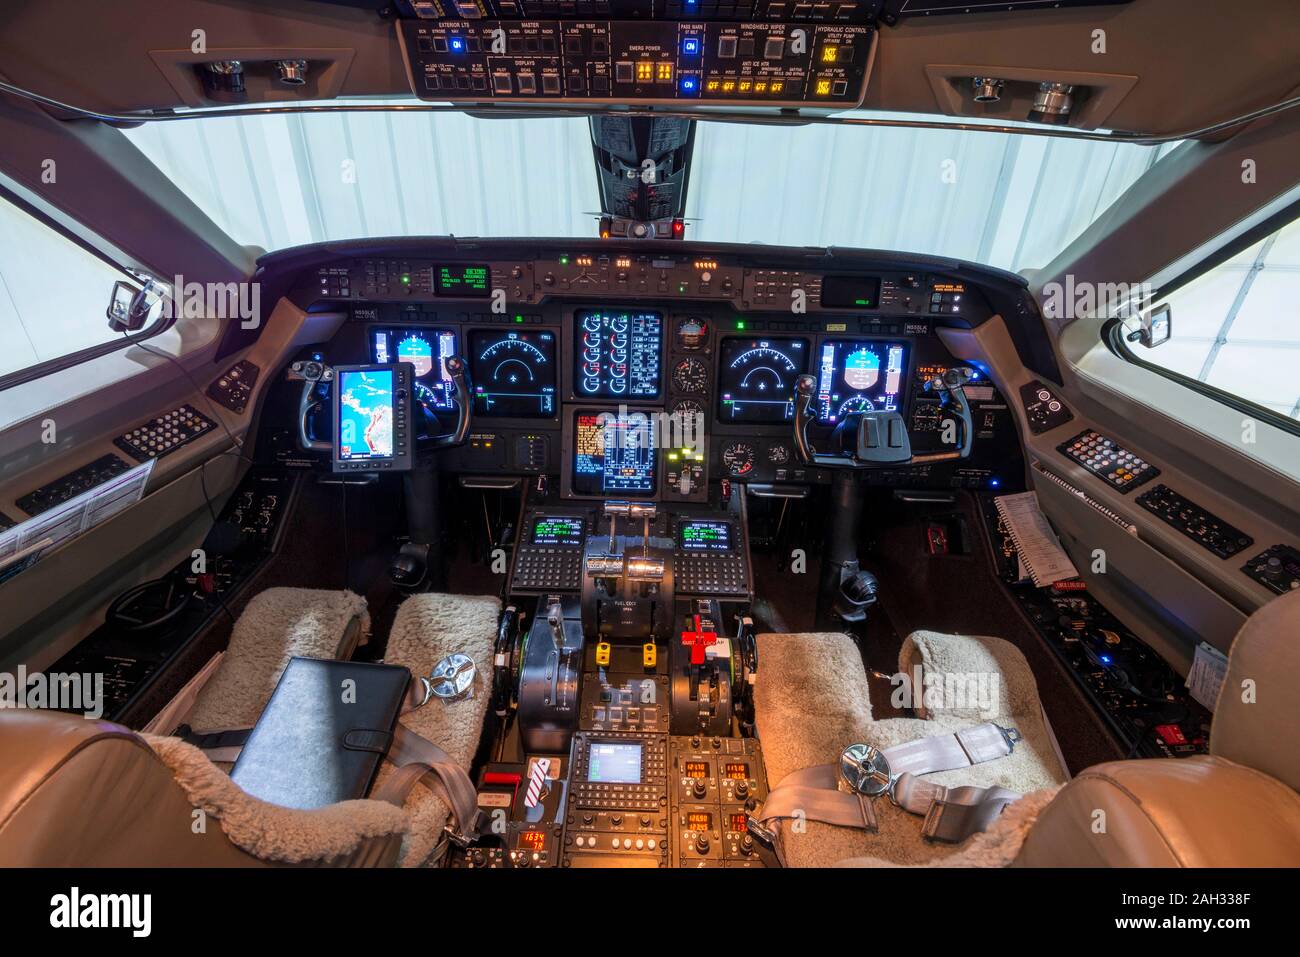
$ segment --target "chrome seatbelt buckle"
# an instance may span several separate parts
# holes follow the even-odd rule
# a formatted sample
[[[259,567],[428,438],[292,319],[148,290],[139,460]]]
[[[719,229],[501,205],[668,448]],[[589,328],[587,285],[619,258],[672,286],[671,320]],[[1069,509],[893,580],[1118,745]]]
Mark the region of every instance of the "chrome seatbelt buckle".
[[[1017,729],[998,725],[994,722],[994,727],[996,727],[1006,742],[1008,750],[1008,754],[1013,753],[1016,744],[1023,740],[1023,737]]]
[[[865,744],[854,744],[845,748],[840,757],[839,768],[840,775],[853,793],[869,797],[876,797],[891,791],[893,780],[889,763],[883,752],[872,746]]]
[[[476,843],[481,837],[480,829],[483,813],[481,809],[476,809],[474,816],[465,828],[459,828],[453,823],[448,823],[443,830],[448,839],[459,848],[464,849]]]
[[[775,830],[760,823],[759,819],[752,815],[747,815],[746,828],[750,834],[770,847],[774,845],[776,834]]]

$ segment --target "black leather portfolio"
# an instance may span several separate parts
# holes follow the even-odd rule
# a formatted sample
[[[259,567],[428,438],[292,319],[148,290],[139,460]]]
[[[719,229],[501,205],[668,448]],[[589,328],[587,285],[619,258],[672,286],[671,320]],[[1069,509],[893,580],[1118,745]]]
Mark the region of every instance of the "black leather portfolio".
[[[344,800],[364,797],[392,740],[392,732],[411,679],[409,670],[399,666],[295,657],[290,660],[270,700],[253,729],[230,775],[236,784],[251,795],[277,805],[301,809],[317,808]]]

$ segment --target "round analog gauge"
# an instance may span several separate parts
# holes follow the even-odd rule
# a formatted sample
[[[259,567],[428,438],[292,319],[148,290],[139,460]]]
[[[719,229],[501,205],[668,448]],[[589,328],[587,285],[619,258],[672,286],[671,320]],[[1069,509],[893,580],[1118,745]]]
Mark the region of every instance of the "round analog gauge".
[[[703,393],[706,389],[708,377],[707,367],[701,359],[695,358],[687,358],[680,361],[674,368],[672,376],[674,385],[679,392],[691,394]]]
[[[708,334],[708,326],[705,320],[693,317],[687,317],[677,321],[675,332],[678,348],[685,350],[697,350],[705,344]]]
[[[777,444],[770,447],[767,454],[768,461],[777,465],[783,465],[790,461],[790,451],[786,445]]]
[[[684,420],[689,419],[697,421],[701,420],[705,414],[704,407],[697,401],[690,399],[685,399],[677,401],[672,408],[671,413],[676,416]]]
[[[754,450],[752,446],[746,443],[735,443],[726,447],[723,451],[722,456],[724,464],[732,475],[742,476],[751,472],[754,466]]]

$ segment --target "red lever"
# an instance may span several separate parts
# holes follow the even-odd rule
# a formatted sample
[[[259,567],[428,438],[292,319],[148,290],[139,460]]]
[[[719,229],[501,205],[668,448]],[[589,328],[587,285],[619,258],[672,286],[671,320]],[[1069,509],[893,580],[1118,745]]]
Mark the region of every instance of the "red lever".
[[[697,614],[694,618],[694,631],[687,630],[682,632],[682,643],[691,648],[691,665],[700,665],[706,662],[706,648],[716,642],[718,637],[715,632],[701,630],[701,616]]]

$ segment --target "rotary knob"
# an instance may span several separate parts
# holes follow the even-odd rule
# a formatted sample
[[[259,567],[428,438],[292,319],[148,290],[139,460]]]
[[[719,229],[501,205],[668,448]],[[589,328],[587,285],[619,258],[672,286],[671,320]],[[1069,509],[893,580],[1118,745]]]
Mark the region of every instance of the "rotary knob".
[[[742,799],[748,796],[749,792],[749,786],[747,781],[742,780],[735,782],[734,793],[737,798]]]
[[[707,853],[710,848],[710,841],[707,835],[701,834],[695,839],[695,847],[697,852],[702,855]]]
[[[692,794],[696,797],[704,797],[707,793],[707,783],[703,780],[695,780],[692,785]]]

